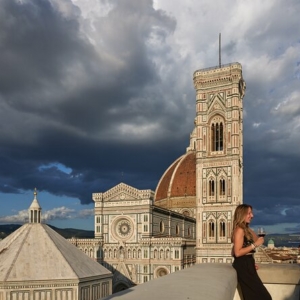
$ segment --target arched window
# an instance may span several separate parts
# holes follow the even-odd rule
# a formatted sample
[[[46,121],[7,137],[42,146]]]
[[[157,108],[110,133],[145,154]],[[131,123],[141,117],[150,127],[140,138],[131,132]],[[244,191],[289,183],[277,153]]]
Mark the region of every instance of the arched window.
[[[219,227],[220,237],[225,237],[226,233],[226,229],[225,222],[224,220],[221,220],[219,224]]]
[[[170,254],[170,250],[168,248],[166,251],[166,257],[168,260],[170,256],[169,252]]]
[[[225,192],[226,188],[225,183],[225,179],[220,179],[219,184],[220,192],[219,190],[220,196],[225,196]]]
[[[213,179],[210,179],[209,182],[209,196],[214,196],[215,194],[215,183]]]
[[[210,220],[208,225],[209,225],[208,233],[208,237],[211,238],[215,237],[215,225],[213,221],[211,220]]]
[[[211,126],[211,139],[212,151],[222,151],[223,149],[223,123],[221,122],[219,123],[213,123]]]

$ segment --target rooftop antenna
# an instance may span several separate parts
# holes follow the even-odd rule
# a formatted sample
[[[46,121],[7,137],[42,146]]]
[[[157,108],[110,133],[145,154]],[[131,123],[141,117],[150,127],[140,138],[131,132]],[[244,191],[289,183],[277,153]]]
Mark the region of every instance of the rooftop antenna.
[[[221,33],[219,33],[219,68],[221,68]]]

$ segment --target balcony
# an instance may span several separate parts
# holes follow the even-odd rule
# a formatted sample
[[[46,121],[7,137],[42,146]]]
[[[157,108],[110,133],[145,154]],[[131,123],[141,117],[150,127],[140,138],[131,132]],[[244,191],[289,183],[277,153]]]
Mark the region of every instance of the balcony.
[[[104,300],[108,300],[112,299],[117,300],[151,300],[155,299],[166,300],[181,300],[185,299],[194,300],[242,300],[237,285],[237,278],[236,273],[230,264],[198,264],[191,267],[151,281],[106,297]],[[258,272],[264,284],[272,296],[273,300],[300,300],[300,264],[294,264],[280,265],[278,264],[261,264]]]

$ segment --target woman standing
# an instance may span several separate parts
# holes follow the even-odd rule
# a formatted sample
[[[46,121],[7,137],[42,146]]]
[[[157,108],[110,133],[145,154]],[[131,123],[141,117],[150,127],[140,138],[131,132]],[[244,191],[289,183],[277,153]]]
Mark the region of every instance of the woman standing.
[[[244,300],[272,300],[271,296],[263,284],[257,273],[255,262],[253,255],[255,252],[255,248],[263,244],[265,239],[262,237],[258,237],[252,229],[250,229],[249,224],[253,218],[252,207],[246,204],[242,204],[237,207],[234,214],[232,238],[233,245],[232,254],[234,258],[233,266],[236,270],[238,279],[242,292]]]

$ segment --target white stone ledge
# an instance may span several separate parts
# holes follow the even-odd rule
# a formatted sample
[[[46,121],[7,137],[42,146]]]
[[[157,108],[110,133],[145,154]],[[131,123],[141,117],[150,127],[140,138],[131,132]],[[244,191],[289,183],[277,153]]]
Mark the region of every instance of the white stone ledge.
[[[196,300],[232,300],[236,291],[237,281],[236,273],[230,264],[199,264],[194,266],[148,282],[104,298],[106,300],[110,299],[119,300],[169,300],[180,300],[185,299]]]

